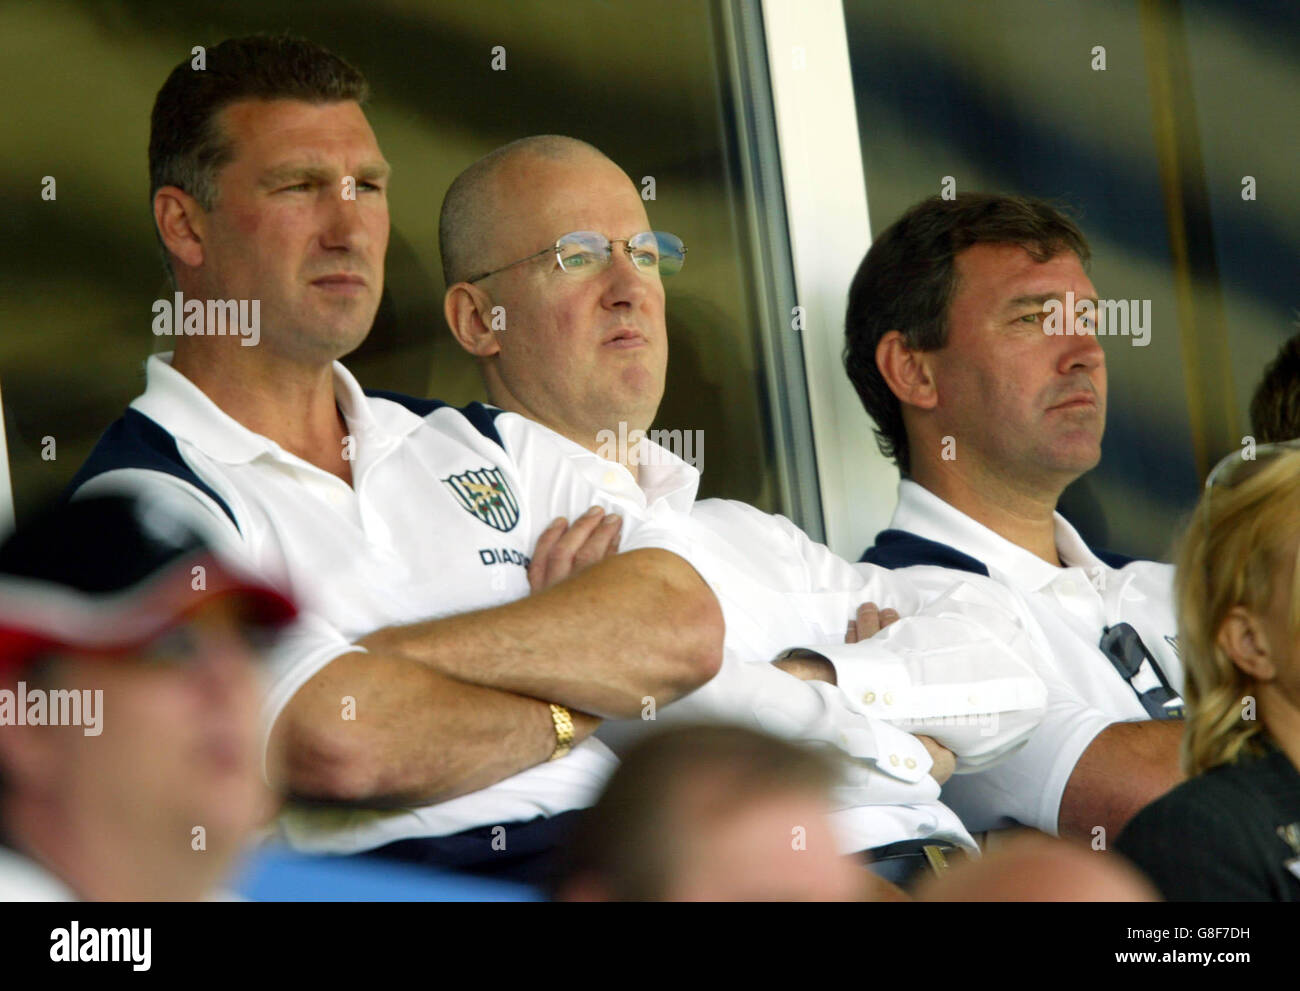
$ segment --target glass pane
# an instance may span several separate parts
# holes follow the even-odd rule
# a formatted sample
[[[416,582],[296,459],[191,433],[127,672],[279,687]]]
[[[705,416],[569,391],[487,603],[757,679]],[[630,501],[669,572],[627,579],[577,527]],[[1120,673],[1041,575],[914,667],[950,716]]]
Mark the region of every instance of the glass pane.
[[[734,103],[715,4],[679,0],[646,5],[583,0],[560,4],[530,0],[234,3],[196,6],[145,1],[119,4],[9,5],[0,10],[0,77],[10,98],[3,101],[3,167],[14,196],[5,218],[0,274],[0,374],[19,515],[63,488],[101,432],[142,389],[142,361],[168,341],[150,334],[152,301],[170,297],[160,264],[147,197],[146,154],[151,103],[168,72],[193,46],[256,31],[292,29],[350,59],[368,76],[374,95],[367,112],[386,156],[394,166],[386,293],[371,337],[346,362],[363,384],[462,403],[485,396],[475,366],[450,337],[443,318],[437,220],[443,193],[458,171],[501,143],[532,133],[562,133],[586,139],[610,154],[642,189],[653,227],[678,234],[689,248],[689,263],[667,286],[671,360],[666,394],[656,427],[703,433],[703,494],[741,499],[781,511],[756,329],[759,325],[731,122]],[[40,179],[48,173],[57,179],[57,200],[42,201]],[[41,458],[47,436],[55,441],[54,460]],[[505,69],[491,68],[497,46],[504,50]]]
[[[1194,502],[1205,468],[1246,432],[1245,408],[1265,361],[1293,329],[1294,260],[1300,247],[1300,196],[1292,183],[1300,117],[1300,38],[1295,5],[1219,3],[1150,4],[1127,0],[1070,5],[1014,0],[975,4],[959,0],[847,0],[845,7],[870,214],[877,233],[951,176],[957,189],[1029,194],[1072,204],[1093,249],[1092,280],[1103,298],[1152,300],[1152,326],[1147,347],[1121,337],[1104,337],[1111,390],[1102,464],[1069,489],[1061,506],[1094,544],[1130,554],[1159,557],[1167,553],[1174,520]],[[1257,203],[1240,199],[1244,175],[1256,175],[1264,191]]]

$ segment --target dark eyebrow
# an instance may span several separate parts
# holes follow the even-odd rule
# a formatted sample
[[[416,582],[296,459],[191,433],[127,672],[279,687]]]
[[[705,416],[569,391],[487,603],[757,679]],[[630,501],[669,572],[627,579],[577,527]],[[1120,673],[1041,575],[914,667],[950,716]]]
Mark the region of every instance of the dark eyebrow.
[[[1053,299],[1064,300],[1064,293],[1045,293],[1019,296],[1010,299],[1007,303],[1005,309],[1010,310],[1032,305],[1041,307],[1048,301]],[[1095,306],[1098,302],[1097,297],[1089,296],[1085,297],[1076,297],[1076,303],[1085,299],[1090,300]]]
[[[355,178],[364,181],[387,180],[391,175],[392,170],[388,162],[381,161],[363,164],[359,169]]]
[[[335,180],[332,168],[300,162],[284,164],[273,168],[263,174],[258,181],[259,188],[270,189],[302,182],[331,183]],[[354,178],[363,181],[372,181],[385,179],[391,174],[391,168],[386,162],[381,161],[363,164]]]
[[[332,173],[328,168],[302,163],[289,163],[271,169],[261,175],[258,181],[259,188],[268,189],[300,182],[324,182],[332,180]]]

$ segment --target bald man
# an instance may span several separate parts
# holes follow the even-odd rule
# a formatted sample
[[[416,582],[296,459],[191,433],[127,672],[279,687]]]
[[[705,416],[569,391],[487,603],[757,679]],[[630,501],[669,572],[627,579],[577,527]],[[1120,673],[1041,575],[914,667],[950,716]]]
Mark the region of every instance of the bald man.
[[[446,281],[445,314],[459,341],[478,358],[493,405],[525,415],[585,447],[594,446],[596,435],[613,421],[648,426],[659,407],[667,365],[667,343],[662,284],[638,271],[630,244],[621,243],[627,254],[603,281],[554,279],[552,264],[528,263],[535,253],[551,255],[556,237],[572,230],[640,232],[649,228],[642,201],[624,172],[590,144],[559,136],[538,136],[501,148],[461,173],[447,193],[440,222],[440,237]],[[494,330],[493,305],[504,305],[504,330]],[[591,340],[591,347],[571,346],[584,335]],[[565,250],[576,257],[584,246],[579,243]],[[619,196],[602,198],[603,189],[618,190]]]
[[[836,810],[841,842],[850,850],[870,850],[884,878],[904,884],[927,859],[923,847],[974,849],[969,833],[938,799],[939,784],[953,771],[976,771],[1017,747],[1041,715],[1042,690],[1019,618],[1004,608],[1005,592],[979,580],[954,582],[948,593],[924,603],[905,579],[873,566],[850,565],[782,519],[730,501],[694,504],[699,472],[644,437],[662,398],[667,365],[664,277],[681,266],[686,252],[675,235],[652,231],[637,189],[622,169],[589,144],[560,136],[537,136],[504,146],[468,168],[447,191],[440,223],[448,323],[461,345],[477,358],[493,405],[523,416],[498,421],[515,448],[544,447],[573,465],[568,479],[532,488],[546,497],[534,514],[574,515],[593,501],[630,519],[649,518],[680,535],[691,562],[719,596],[727,631],[722,670],[709,684],[660,712],[648,705],[640,720],[611,724],[602,736],[618,748],[662,720],[724,719],[777,735],[820,742],[852,756]],[[846,645],[845,627],[851,619],[867,635],[887,625],[881,636]],[[908,617],[890,624],[871,603],[887,602]],[[547,537],[534,556],[535,580],[545,578]],[[640,438],[611,457],[609,435]],[[796,655],[767,663],[790,648],[811,648]]]

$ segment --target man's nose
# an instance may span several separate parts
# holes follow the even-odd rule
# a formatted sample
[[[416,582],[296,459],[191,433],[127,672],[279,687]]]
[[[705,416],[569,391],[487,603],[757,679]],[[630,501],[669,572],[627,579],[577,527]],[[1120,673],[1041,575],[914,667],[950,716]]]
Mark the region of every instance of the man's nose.
[[[364,247],[368,236],[368,230],[362,208],[357,199],[350,199],[343,195],[345,188],[341,183],[328,198],[328,204],[325,208],[326,214],[323,221],[322,242],[326,248],[340,248],[354,250]]]
[[[192,669],[200,690],[211,702],[228,701],[243,694],[254,681],[257,660],[256,647],[238,630],[222,629],[205,631],[199,642]]]
[[[649,288],[647,284],[652,275],[638,268],[633,261],[626,241],[611,241],[611,258],[607,273],[608,285],[602,301],[608,306],[623,304],[634,306],[644,297]]]
[[[1062,335],[1060,340],[1064,342],[1060,363],[1060,371],[1067,372],[1078,370],[1092,371],[1104,366],[1105,353],[1096,331],[1088,333],[1077,333],[1073,335]]]

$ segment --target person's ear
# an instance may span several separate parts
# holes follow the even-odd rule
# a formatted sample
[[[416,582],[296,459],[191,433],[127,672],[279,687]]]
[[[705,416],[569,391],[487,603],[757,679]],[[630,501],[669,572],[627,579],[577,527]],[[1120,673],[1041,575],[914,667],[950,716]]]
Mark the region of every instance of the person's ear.
[[[206,213],[195,198],[175,186],[163,186],[154,193],[153,210],[158,231],[169,253],[191,268],[199,267],[204,261],[203,240],[206,229]]]
[[[911,348],[900,331],[892,330],[883,335],[876,348],[876,364],[887,385],[901,403],[924,409],[933,409],[938,401],[936,384],[929,352]]]
[[[1272,681],[1276,676],[1276,671],[1270,651],[1267,635],[1263,625],[1253,613],[1243,606],[1238,605],[1231,608],[1219,628],[1217,643],[1240,670],[1261,682]]]
[[[494,306],[486,292],[469,283],[459,282],[448,288],[444,298],[444,315],[452,334],[465,350],[476,357],[483,358],[497,354],[501,349],[496,335],[505,331],[507,316],[504,307]]]

